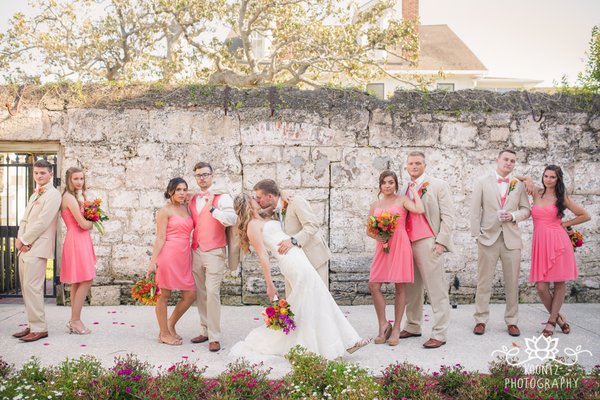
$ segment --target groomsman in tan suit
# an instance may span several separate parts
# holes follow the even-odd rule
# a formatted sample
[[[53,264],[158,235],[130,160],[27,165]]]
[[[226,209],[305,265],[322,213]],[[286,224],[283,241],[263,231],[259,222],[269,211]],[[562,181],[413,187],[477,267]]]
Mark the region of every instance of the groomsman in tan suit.
[[[433,326],[430,339],[422,345],[426,348],[437,348],[445,344],[450,315],[450,308],[448,292],[448,285],[445,279],[443,265],[443,254],[453,250],[452,232],[454,228],[454,209],[449,186],[445,181],[431,177],[425,174],[426,164],[424,152],[415,151],[408,154],[406,169],[412,182],[414,182],[425,208],[425,214],[420,215],[409,213],[406,224],[407,232],[411,242],[414,260],[414,283],[406,285],[406,298],[407,302],[406,313],[407,318],[404,329],[400,334],[400,338],[421,337],[423,315],[424,289],[427,290],[433,313]],[[411,195],[406,182],[400,193]]]
[[[471,233],[476,239],[478,247],[478,278],[476,296],[476,311],[474,315],[476,324],[473,331],[477,335],[483,335],[489,318],[489,305],[495,269],[499,258],[501,260],[506,299],[506,305],[504,318],[510,336],[520,336],[518,325],[519,279],[522,242],[518,223],[530,217],[530,206],[524,184],[511,176],[516,162],[516,152],[506,149],[500,152],[496,160],[496,172],[481,178],[475,183],[471,207]]]
[[[37,186],[29,201],[19,228],[15,245],[19,253],[19,269],[20,281],[28,323],[28,328],[12,335],[24,342],[33,342],[48,336],[48,332],[44,307],[44,288],[47,260],[54,257],[55,242],[58,214],[61,203],[61,196],[59,192],[52,184],[53,171],[52,164],[44,160],[37,160],[33,166],[33,176]]]
[[[221,307],[220,290],[226,266],[235,269],[239,261],[235,256],[235,251],[230,244],[227,227],[232,226],[237,222],[237,216],[233,208],[233,201],[225,187],[213,185],[213,168],[209,163],[199,162],[194,167],[194,175],[201,191],[192,197],[189,204],[189,209],[194,221],[194,229],[192,241],[193,257],[192,271],[197,289],[197,298],[196,302],[200,317],[201,328],[199,336],[191,339],[191,343],[202,343],[208,341],[209,351],[216,352],[221,349],[220,340],[221,329],[220,324]]]
[[[331,253],[320,230],[320,222],[308,202],[300,196],[296,196],[289,202],[283,201],[280,191],[275,181],[267,178],[258,182],[254,187],[256,200],[263,209],[270,208],[274,209],[274,216],[279,219],[286,234],[291,235],[290,239],[282,241],[279,245],[279,254],[286,254],[294,245],[301,248],[327,287],[329,286],[328,275],[328,263]],[[286,296],[291,288],[286,280]]]

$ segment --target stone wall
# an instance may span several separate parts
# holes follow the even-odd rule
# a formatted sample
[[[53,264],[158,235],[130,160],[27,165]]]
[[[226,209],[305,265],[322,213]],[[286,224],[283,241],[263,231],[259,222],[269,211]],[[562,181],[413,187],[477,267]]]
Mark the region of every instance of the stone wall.
[[[474,180],[493,169],[498,150],[509,146],[518,152],[517,172],[540,178],[545,163],[556,163],[564,168],[569,193],[593,215],[593,220],[580,227],[587,243],[576,252],[581,277],[568,285],[567,301],[595,302],[600,299],[600,249],[598,216],[600,207],[599,99],[561,95],[473,92],[425,94],[414,92],[397,93],[390,101],[381,101],[360,92],[325,90],[307,92],[271,88],[243,91],[221,88],[192,86],[172,89],[86,88],[83,96],[40,88],[26,96],[17,115],[0,114],[0,146],[16,142],[58,142],[61,146],[61,172],[74,165],[85,168],[90,193],[104,199],[110,218],[105,236],[92,235],[98,258],[96,286],[92,290],[92,304],[114,303],[119,292],[123,303],[128,301],[128,285],[145,272],[154,238],[156,210],[164,204],[162,193],[170,177],[183,176],[195,190],[192,167],[199,159],[213,163],[219,179],[227,181],[233,193],[250,190],[260,178],[275,178],[286,191],[307,198],[322,221],[333,255],[330,265],[330,291],[341,304],[369,304],[368,273],[375,243],[364,234],[364,220],[377,192],[377,177],[382,169],[389,168],[402,174],[407,152],[418,149],[426,153],[429,174],[449,181],[456,207],[455,252],[446,256],[445,267],[454,302],[473,303],[476,284],[476,246],[468,231],[468,205]],[[254,303],[264,298],[264,286],[255,256],[245,257],[240,275],[227,277],[223,290],[224,301],[229,304]],[[538,301],[534,288],[528,282],[532,226],[530,220],[521,224],[525,243],[521,267],[521,301]],[[493,300],[503,300],[500,269],[494,283]],[[0,95],[8,96],[12,89],[4,87]]]

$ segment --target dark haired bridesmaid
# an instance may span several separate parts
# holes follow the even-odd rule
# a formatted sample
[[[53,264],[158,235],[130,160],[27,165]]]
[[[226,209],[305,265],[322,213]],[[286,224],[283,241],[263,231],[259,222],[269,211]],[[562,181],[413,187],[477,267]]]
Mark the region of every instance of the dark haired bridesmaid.
[[[542,334],[547,337],[553,335],[557,323],[561,329],[564,334],[570,333],[570,326],[560,311],[564,301],[566,289],[565,281],[577,279],[578,274],[573,246],[566,228],[588,221],[590,217],[589,213],[569,197],[566,192],[561,168],[555,165],[548,165],[543,172],[542,187],[535,185],[532,190],[533,204],[531,211],[534,226],[531,261],[530,282],[536,282],[538,293],[542,302],[550,314]],[[563,220],[567,208],[576,216],[572,220]],[[523,177],[529,186],[533,185],[530,177]],[[550,292],[550,285],[553,281],[554,292]]]
[[[181,178],[174,178],[169,181],[165,195],[169,202],[158,211],[156,219],[157,224],[155,241],[148,271],[148,275],[156,271],[156,280],[160,293],[156,307],[156,315],[160,330],[159,337],[159,342],[171,345],[182,345],[182,339],[177,333],[175,327],[178,321],[196,299],[196,288],[192,273],[192,265],[190,239],[193,228],[193,220],[189,214],[186,202],[188,187],[186,181]],[[181,290],[182,298],[177,304],[170,317],[168,315],[167,306],[172,290]]]

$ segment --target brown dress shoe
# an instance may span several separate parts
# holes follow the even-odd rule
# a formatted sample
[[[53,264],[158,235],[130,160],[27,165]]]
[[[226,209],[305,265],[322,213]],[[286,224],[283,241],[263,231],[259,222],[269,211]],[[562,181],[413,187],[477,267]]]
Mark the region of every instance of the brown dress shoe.
[[[421,334],[416,334],[409,332],[405,330],[402,330],[400,333],[399,337],[400,339],[404,339],[412,337],[420,337],[423,335]]]
[[[27,335],[20,338],[21,341],[26,342],[32,342],[48,337],[48,333],[49,332],[46,331],[42,332],[31,332]]]
[[[508,325],[508,334],[515,337],[520,336],[520,331],[517,325]]]
[[[474,328],[473,331],[474,334],[479,335],[483,335],[485,332],[485,324],[483,323],[477,323]]]
[[[208,341],[209,338],[207,336],[199,335],[199,336],[192,338],[191,341],[193,343],[202,343]]]
[[[16,338],[20,338],[25,336],[29,334],[30,332],[30,328],[23,329],[25,330],[13,334],[12,336]]]
[[[220,350],[221,348],[220,343],[219,341],[215,341],[213,342],[209,342],[209,346],[208,347],[210,352],[216,352]]]
[[[441,341],[431,338],[423,344],[424,347],[429,349],[438,348],[447,343],[445,341]]]

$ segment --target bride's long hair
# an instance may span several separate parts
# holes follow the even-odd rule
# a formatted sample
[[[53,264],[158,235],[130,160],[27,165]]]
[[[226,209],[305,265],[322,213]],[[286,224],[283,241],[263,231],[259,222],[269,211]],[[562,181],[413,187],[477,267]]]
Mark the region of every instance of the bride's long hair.
[[[246,194],[240,194],[235,198],[234,203],[234,208],[238,218],[237,220],[236,229],[240,239],[240,247],[244,252],[249,253],[250,251],[250,245],[247,230],[249,222],[253,219],[253,211],[251,205],[251,197]]]

